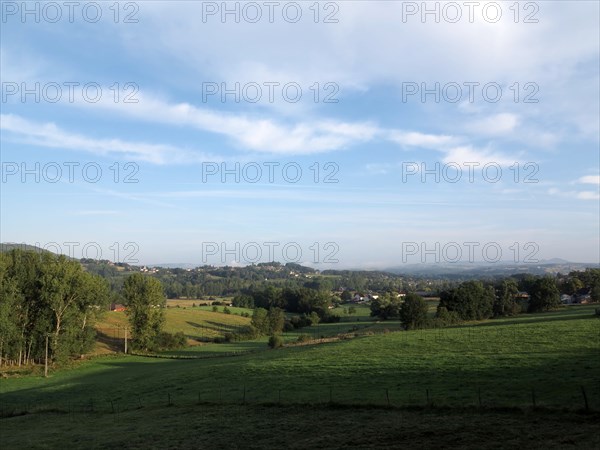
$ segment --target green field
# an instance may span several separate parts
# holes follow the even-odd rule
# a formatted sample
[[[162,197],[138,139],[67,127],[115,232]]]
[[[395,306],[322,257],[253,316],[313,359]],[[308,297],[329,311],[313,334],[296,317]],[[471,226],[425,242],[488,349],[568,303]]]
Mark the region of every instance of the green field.
[[[174,308],[165,309],[165,331],[173,333],[182,331],[188,339],[188,344],[193,345],[211,340],[217,337],[222,337],[224,333],[237,331],[242,327],[250,324],[251,319],[235,314],[224,314],[220,312],[214,312],[198,308]],[[128,324],[125,312],[107,312],[97,324],[96,328],[100,335],[99,341],[95,353],[107,353],[122,350],[122,342],[124,338],[124,329]]]
[[[403,443],[395,439],[422,439],[410,447],[444,444],[481,449],[484,435],[511,438],[513,443],[537,448],[548,447],[596,448],[599,444],[597,432],[591,432],[599,413],[582,414],[586,392],[589,410],[600,411],[600,320],[593,315],[594,306],[583,306],[554,312],[478,323],[460,327],[360,336],[327,344],[267,350],[265,343],[231,343],[251,347],[255,352],[238,356],[183,360],[123,356],[99,357],[53,373],[48,379],[37,377],[8,378],[1,381],[1,448],[27,447],[40,448],[47,437],[51,447],[76,442],[85,447],[137,446],[141,448],[192,447],[196,441],[209,448],[262,448],[259,444],[293,448],[369,448],[368,442],[379,442],[381,446]],[[282,426],[273,437],[271,422]],[[442,438],[452,430],[457,441]],[[256,439],[252,442],[240,440],[246,433]],[[118,431],[103,433],[101,425]],[[350,438],[364,444],[351,446]],[[239,447],[230,439],[237,434]],[[428,418],[434,422],[421,423]]]

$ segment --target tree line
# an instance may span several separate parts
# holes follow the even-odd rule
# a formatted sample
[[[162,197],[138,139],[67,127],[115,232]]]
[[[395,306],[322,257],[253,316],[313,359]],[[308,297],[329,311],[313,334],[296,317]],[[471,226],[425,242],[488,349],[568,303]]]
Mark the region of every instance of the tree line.
[[[101,277],[87,273],[79,262],[47,252],[13,250],[5,253],[0,253],[0,345],[0,362],[8,360],[19,365],[44,358],[46,351],[46,343],[48,339],[48,353],[53,360],[63,361],[71,357],[79,356],[89,351],[95,340],[94,321],[106,309],[110,298],[108,284]]]
[[[582,289],[589,290],[592,301],[600,301],[600,269],[588,269],[582,272],[572,272],[568,275],[555,277],[545,276],[519,275],[514,278],[507,278],[496,282],[466,281],[453,288],[441,291],[435,317],[429,318],[427,304],[423,298],[414,294],[403,296],[393,293],[387,293],[371,301],[371,315],[382,319],[399,318],[407,329],[450,325],[462,321],[481,320],[515,315],[523,312],[532,313],[548,311],[558,308],[561,304],[560,293],[576,293]]]

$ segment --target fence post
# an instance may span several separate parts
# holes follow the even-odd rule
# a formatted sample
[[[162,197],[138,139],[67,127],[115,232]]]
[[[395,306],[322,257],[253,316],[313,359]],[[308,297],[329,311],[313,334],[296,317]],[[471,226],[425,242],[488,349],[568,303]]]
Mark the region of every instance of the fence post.
[[[385,390],[387,402],[388,408],[390,405],[389,390],[387,387]]]
[[[48,334],[46,334],[45,347],[45,360],[44,377],[47,377],[48,375]]]
[[[587,395],[585,389],[583,385],[580,386],[584,401],[585,407],[586,412],[589,412],[589,407]]]

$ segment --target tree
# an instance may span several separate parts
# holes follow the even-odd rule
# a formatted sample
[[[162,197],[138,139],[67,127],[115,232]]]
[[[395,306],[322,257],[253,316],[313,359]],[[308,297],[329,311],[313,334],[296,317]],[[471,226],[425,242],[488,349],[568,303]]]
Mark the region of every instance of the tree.
[[[386,293],[378,298],[371,301],[370,307],[371,311],[370,315],[378,317],[384,320],[391,318],[395,318],[399,317],[402,300],[390,293]]]
[[[348,290],[344,290],[341,294],[341,300],[344,302],[348,302],[350,299],[351,301],[352,296],[351,292]]]
[[[592,301],[596,302],[600,302],[600,279],[595,281],[591,288],[591,293],[590,293]]]
[[[255,308],[252,315],[251,324],[257,331],[261,335],[265,335],[269,333],[270,325],[269,323],[268,312],[265,308]]]
[[[491,317],[492,313],[492,308],[495,298],[494,289],[490,286],[486,287],[479,281],[468,281],[460,284],[457,288],[443,291],[440,294],[440,302],[437,308],[444,307],[449,311],[456,311],[462,320],[479,320]]]
[[[163,308],[166,302],[162,286],[159,280],[151,277],[145,276],[139,273],[131,274],[125,281],[124,286],[124,295],[127,305],[126,311],[132,331],[133,344],[139,349],[147,351],[154,347],[162,329],[165,320]]]
[[[270,334],[277,334],[281,333],[284,327],[285,323],[285,314],[283,310],[279,308],[271,308],[268,313],[269,331]]]
[[[47,252],[13,250],[5,254],[0,254],[0,358],[17,360],[19,364],[44,357],[46,336],[50,337],[50,359],[55,360],[63,360],[72,356],[81,355],[91,347],[95,337],[94,320],[103,310],[108,301],[108,285],[104,280],[85,271],[79,262]]]
[[[493,317],[499,317],[513,315],[517,314],[520,309],[515,299],[518,292],[518,285],[513,279],[504,279],[496,290],[496,295],[493,306]]]
[[[405,296],[404,302],[400,305],[399,312],[400,319],[405,327],[408,329],[420,328],[424,325],[427,319],[428,307],[423,298],[415,294],[410,293]]]
[[[560,304],[560,295],[553,278],[547,277],[543,277],[541,278],[537,278],[532,284],[528,292],[530,296],[528,310],[529,313],[546,311],[557,308]]]

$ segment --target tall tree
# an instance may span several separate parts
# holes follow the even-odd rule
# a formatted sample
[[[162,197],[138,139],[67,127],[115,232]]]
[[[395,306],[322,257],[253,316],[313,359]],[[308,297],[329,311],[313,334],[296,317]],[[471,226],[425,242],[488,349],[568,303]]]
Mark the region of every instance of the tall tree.
[[[158,279],[136,273],[129,276],[125,281],[123,289],[127,307],[126,311],[132,331],[133,344],[136,348],[147,351],[152,349],[156,344],[156,341],[161,331],[165,321],[163,309],[166,303],[162,285]]]
[[[479,281],[468,281],[460,284],[457,288],[444,291],[440,293],[440,302],[438,307],[444,307],[449,311],[456,311],[462,320],[479,320],[488,318],[492,316],[492,308],[495,298],[494,289],[490,286],[485,286]]]
[[[509,279],[504,279],[497,287],[495,300],[493,306],[493,316],[496,317],[507,316],[516,314],[519,309],[515,299],[518,293],[518,286],[515,280]]]
[[[530,296],[528,310],[528,312],[539,312],[546,311],[557,308],[560,304],[560,295],[555,282],[551,277],[543,277],[535,280],[530,287],[528,292]]]
[[[410,293],[405,296],[404,302],[400,305],[399,312],[400,319],[406,328],[407,329],[413,329],[422,327],[426,323],[428,310],[427,304],[422,297],[412,293]]]

